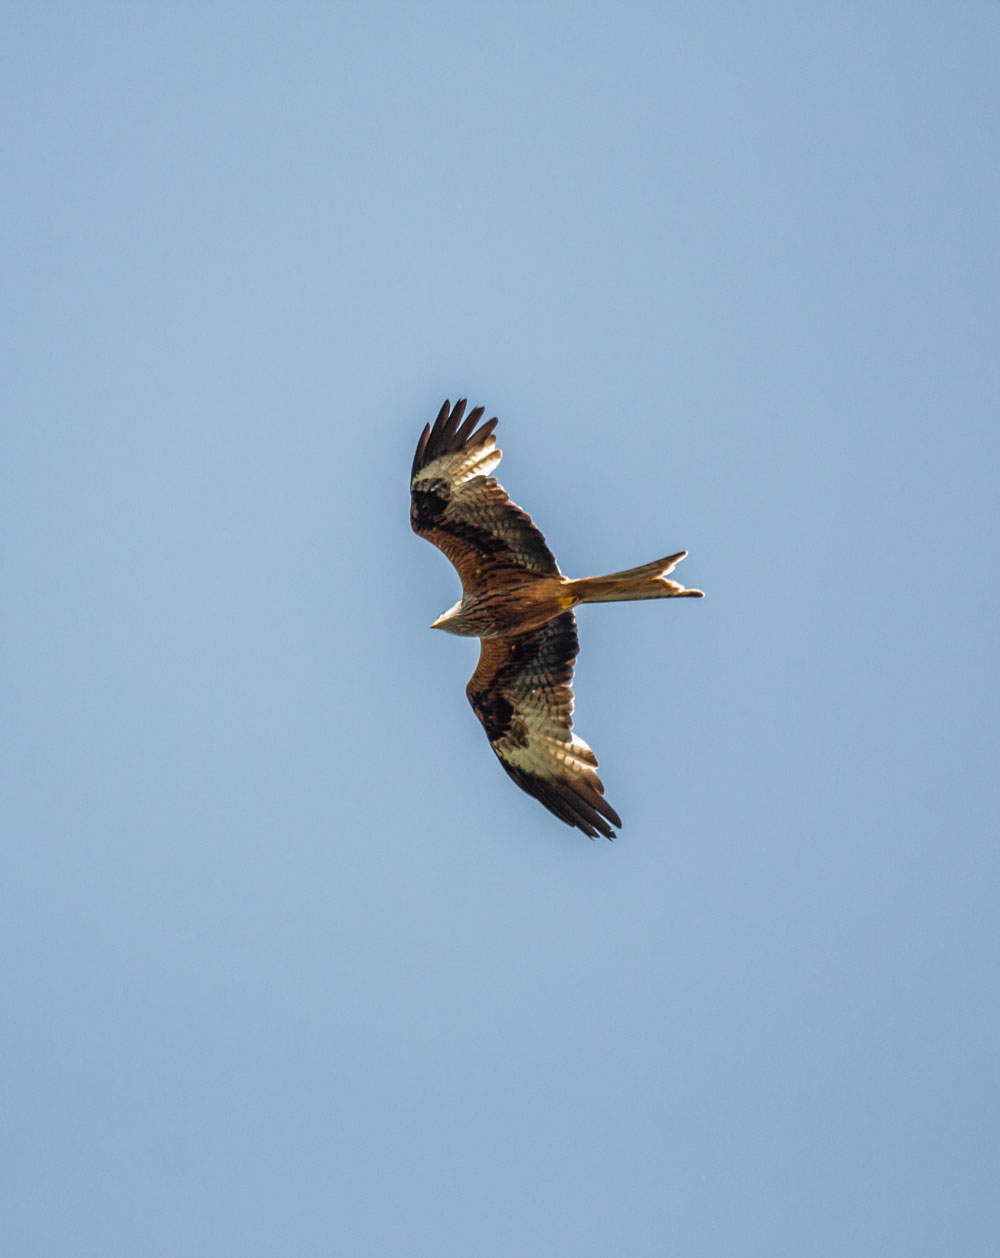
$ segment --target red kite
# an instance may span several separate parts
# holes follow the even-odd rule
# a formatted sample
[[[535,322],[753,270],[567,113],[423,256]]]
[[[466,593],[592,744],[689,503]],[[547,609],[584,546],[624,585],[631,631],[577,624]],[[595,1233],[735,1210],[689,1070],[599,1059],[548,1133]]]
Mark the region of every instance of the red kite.
[[[496,417],[477,428],[485,409],[477,406],[464,421],[466,401],[462,398],[452,410],[446,400],[433,425],[426,425],[417,446],[411,473],[411,523],[413,530],[443,551],[458,571],[464,592],[462,598],[430,627],[481,639],[480,661],[466,688],[467,696],[508,776],[562,820],[594,838],[598,833],[611,839],[622,820],[604,798],[604,788],[596,771],[598,760],[589,746],[571,731],[573,663],[579,651],[574,608],[576,604],[704,595],[667,579],[685,550],[636,568],[602,576],[575,580],[564,578],[540,531],[489,474],[502,460],[493,435]]]

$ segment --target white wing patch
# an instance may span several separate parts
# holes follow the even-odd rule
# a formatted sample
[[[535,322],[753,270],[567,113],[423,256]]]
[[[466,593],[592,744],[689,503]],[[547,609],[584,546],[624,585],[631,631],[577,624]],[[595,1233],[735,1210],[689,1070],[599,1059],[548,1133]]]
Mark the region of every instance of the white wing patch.
[[[519,738],[507,737],[501,740],[502,758],[515,767],[549,777],[557,766],[562,765],[589,777],[597,764],[596,755],[585,741],[553,719],[553,707],[547,702],[533,702],[528,697],[520,713],[523,730],[527,737],[526,745],[521,744]]]
[[[420,471],[414,483],[416,485],[425,480],[440,479],[456,484],[463,483],[477,476],[488,476],[501,461],[502,453],[496,446],[495,438],[491,433],[485,441],[471,450],[441,455],[425,465]]]
[[[531,732],[529,727],[527,746],[512,745],[510,740],[502,740],[503,759],[518,768],[545,776],[550,776],[557,765],[563,765],[583,773],[589,773],[598,762],[590,746],[574,735],[571,742],[555,736]]]

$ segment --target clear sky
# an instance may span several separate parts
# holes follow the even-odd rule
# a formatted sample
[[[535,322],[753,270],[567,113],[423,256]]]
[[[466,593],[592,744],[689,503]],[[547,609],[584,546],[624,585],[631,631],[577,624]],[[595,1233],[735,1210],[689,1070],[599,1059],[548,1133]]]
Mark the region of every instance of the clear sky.
[[[375,1258],[745,1258],[994,1258],[1000,1249],[998,847],[998,414],[1000,399],[1000,11],[994,3],[847,3],[831,4],[4,4],[0,19],[3,322],[0,463],[3,1086],[0,1182],[5,1252],[20,1258]],[[616,843],[587,841],[517,790],[499,768],[463,695],[477,647],[427,628],[459,594],[454,571],[408,528],[408,470],[419,431],[448,395],[500,416],[501,482],[543,529],[565,572],[585,576],[689,549],[679,576],[706,600],[583,608],[576,716],[625,827]]]

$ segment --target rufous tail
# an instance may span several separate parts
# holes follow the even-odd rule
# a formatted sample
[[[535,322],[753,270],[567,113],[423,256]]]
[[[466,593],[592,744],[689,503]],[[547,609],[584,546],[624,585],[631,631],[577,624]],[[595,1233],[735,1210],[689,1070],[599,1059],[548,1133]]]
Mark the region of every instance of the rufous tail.
[[[686,557],[687,552],[683,551],[635,568],[601,576],[579,579],[570,582],[570,592],[578,602],[589,603],[623,601],[673,597],[704,597],[703,592],[696,589],[689,589],[667,578],[677,564]]]

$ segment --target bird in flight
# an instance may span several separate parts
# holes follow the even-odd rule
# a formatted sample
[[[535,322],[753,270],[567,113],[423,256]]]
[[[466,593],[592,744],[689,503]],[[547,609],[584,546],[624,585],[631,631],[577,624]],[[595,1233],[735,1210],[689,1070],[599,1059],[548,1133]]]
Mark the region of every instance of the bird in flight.
[[[416,448],[411,475],[411,527],[440,549],[456,567],[464,596],[430,626],[450,633],[480,638],[480,659],[465,691],[497,757],[515,783],[569,825],[594,838],[599,834],[611,839],[622,822],[616,811],[606,802],[593,750],[572,731],[572,673],[579,648],[573,609],[577,604],[682,597],[704,597],[701,590],[687,588],[667,578],[686,551],[626,571],[576,580],[564,577],[539,530],[490,474],[502,459],[493,434],[497,418],[480,424],[485,408],[477,407],[465,417],[466,399],[452,407],[445,401],[433,425],[427,423]]]

